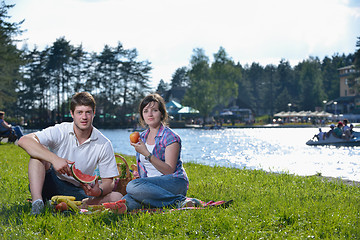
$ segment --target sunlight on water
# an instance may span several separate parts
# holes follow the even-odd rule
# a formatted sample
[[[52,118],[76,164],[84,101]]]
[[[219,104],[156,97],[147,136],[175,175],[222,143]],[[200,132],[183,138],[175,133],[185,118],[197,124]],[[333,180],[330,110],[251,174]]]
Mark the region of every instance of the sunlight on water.
[[[182,139],[182,159],[186,162],[194,162],[213,166],[216,165],[230,167],[253,169],[261,169],[274,172],[286,172],[299,175],[312,175],[320,173],[324,176],[340,177],[341,178],[360,181],[360,147],[342,147],[338,148],[334,147],[314,147],[308,146],[304,143],[311,138],[318,132],[318,128],[257,128],[255,129],[235,129],[213,130],[185,129],[175,129]],[[115,152],[132,155],[136,154],[129,143],[129,136],[130,132],[126,130],[101,130],[112,141]],[[322,131],[327,131],[326,126]]]

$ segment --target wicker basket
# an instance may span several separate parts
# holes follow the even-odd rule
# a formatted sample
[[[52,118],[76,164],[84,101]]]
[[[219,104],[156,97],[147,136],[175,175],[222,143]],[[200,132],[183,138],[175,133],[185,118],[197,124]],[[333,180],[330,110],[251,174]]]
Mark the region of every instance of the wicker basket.
[[[117,179],[116,178],[117,184],[114,190],[119,192],[123,195],[126,195],[126,187],[128,183],[132,180],[132,176],[130,172],[129,166],[126,160],[120,155],[115,154],[115,158],[118,159],[118,158],[122,160],[124,162],[120,163],[117,163],[118,170],[120,174],[119,178],[122,174],[122,165],[125,165],[125,172],[126,170],[125,178],[121,178]]]

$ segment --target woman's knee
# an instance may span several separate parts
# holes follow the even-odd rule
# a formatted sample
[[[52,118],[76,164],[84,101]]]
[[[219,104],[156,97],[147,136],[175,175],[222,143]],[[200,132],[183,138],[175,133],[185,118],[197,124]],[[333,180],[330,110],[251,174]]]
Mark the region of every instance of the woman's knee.
[[[134,193],[138,192],[138,190],[141,186],[143,182],[142,179],[138,178],[140,179],[135,179],[129,182],[126,187],[126,192],[129,194],[134,194]]]

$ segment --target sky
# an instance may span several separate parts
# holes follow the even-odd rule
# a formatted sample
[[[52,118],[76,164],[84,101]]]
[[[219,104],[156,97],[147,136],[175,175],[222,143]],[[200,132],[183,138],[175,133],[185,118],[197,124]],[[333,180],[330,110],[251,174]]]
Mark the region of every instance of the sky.
[[[356,52],[356,39],[360,36],[360,1],[356,0],[5,0],[5,4],[16,4],[8,13],[11,23],[25,20],[21,27],[25,32],[17,38],[24,41],[18,44],[20,49],[25,43],[31,51],[35,46],[40,50],[51,45],[62,36],[74,46],[83,46],[84,51],[100,53],[106,44],[114,48],[120,42],[125,49],[137,49],[139,61],[149,60],[153,68],[151,75],[151,86],[155,89],[161,78],[169,84],[176,69],[189,65],[194,48],[202,48],[212,63],[214,55],[222,46],[233,61],[244,65],[256,62],[263,66],[270,64],[278,65],[281,59],[289,61],[292,66],[312,56],[322,59],[326,56],[330,57],[336,54],[348,54]]]

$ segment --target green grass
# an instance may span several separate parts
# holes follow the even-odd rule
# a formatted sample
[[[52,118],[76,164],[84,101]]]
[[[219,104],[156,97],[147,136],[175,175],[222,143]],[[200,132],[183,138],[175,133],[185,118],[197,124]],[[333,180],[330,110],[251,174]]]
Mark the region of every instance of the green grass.
[[[190,188],[187,196],[199,198],[205,201],[216,200],[235,200],[227,209],[217,208],[198,210],[176,211],[171,213],[157,214],[142,213],[134,215],[118,215],[107,213],[92,215],[74,215],[54,214],[49,210],[43,215],[35,217],[30,215],[30,204],[25,201],[29,197],[27,172],[28,156],[21,148],[11,144],[0,144],[0,151],[0,239],[135,239],[277,239],[360,239],[360,191],[359,187],[347,185],[340,181],[329,181],[319,176],[303,177],[286,174],[275,174],[257,170],[251,170],[204,166],[192,163],[184,164],[190,179]],[[133,157],[125,156],[133,161]]]

